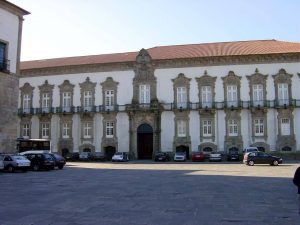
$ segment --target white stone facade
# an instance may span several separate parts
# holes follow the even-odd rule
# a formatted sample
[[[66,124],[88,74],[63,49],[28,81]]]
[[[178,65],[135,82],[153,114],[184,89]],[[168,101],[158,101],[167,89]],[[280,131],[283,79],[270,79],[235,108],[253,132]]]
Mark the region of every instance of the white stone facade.
[[[18,135],[23,136],[25,127],[29,126],[28,138],[42,138],[43,132],[41,127],[43,123],[49,123],[49,137],[52,141],[52,151],[64,153],[64,151],[77,152],[88,150],[99,152],[111,147],[116,151],[129,152],[133,158],[149,158],[149,154],[140,151],[150,151],[152,155],[157,151],[169,152],[173,153],[178,150],[186,150],[189,156],[193,151],[204,151],[213,150],[226,152],[231,148],[238,148],[240,152],[245,147],[254,145],[262,148],[267,151],[300,151],[300,118],[300,92],[297,88],[300,84],[300,60],[275,61],[256,63],[235,63],[222,65],[186,66],[167,66],[160,68],[147,64],[143,60],[139,61],[139,56],[146,57],[148,53],[141,50],[136,62],[131,69],[114,69],[108,71],[50,74],[38,75],[38,72],[25,72],[20,79],[19,114],[19,125]],[[61,86],[67,82],[71,88],[68,92],[72,95],[71,109],[64,112],[62,95]],[[42,112],[42,94],[47,92],[50,102],[47,106],[52,110]],[[30,96],[29,111],[24,108],[24,95]],[[143,124],[151,125],[153,131],[149,131]],[[67,129],[70,133],[64,139],[63,134]],[[109,108],[109,101],[113,101],[113,107]],[[151,149],[146,149],[150,142]],[[51,88],[46,90],[44,84]]]

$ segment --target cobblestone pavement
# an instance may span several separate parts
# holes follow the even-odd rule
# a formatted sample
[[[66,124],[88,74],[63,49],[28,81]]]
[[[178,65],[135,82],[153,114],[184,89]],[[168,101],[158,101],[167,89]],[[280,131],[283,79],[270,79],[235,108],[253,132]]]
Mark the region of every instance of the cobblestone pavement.
[[[300,163],[286,163],[280,166],[256,165],[252,167],[246,166],[240,163],[176,163],[172,162],[164,163],[156,163],[149,161],[133,161],[125,163],[70,163],[62,170],[21,173],[12,174],[0,172],[0,194],[1,198],[0,209],[0,225],[203,225],[251,225],[293,225],[300,224],[300,216],[298,216],[296,187],[292,183],[293,174]]]

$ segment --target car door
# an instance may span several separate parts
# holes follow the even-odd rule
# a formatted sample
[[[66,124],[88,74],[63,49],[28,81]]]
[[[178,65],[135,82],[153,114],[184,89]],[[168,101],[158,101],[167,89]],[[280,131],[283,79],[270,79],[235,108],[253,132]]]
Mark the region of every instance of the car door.
[[[267,164],[271,163],[269,162],[270,160],[269,155],[265,153],[261,152],[259,152],[260,163],[263,164]]]

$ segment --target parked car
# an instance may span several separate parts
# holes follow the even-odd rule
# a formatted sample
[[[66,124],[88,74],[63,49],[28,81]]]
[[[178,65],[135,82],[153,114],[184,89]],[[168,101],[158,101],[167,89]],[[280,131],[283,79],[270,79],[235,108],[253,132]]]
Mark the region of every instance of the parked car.
[[[4,170],[6,170],[10,172],[14,172],[16,170],[20,170],[24,172],[26,172],[30,167],[30,162],[26,157],[19,155],[5,155],[1,156],[3,157]]]
[[[92,154],[92,160],[97,161],[106,161],[107,159],[106,154],[103,152],[94,152],[96,153]]]
[[[63,169],[64,165],[65,167],[66,162],[65,158],[58,154],[54,153],[50,153],[50,154],[52,157],[54,161],[54,166],[60,169]]]
[[[54,169],[55,165],[55,163],[52,156],[48,153],[24,153],[24,157],[25,155],[30,161],[31,162],[30,166],[34,171],[38,171],[42,169],[48,170],[53,169]]]
[[[73,152],[71,153],[67,153],[64,157],[66,161],[78,161],[79,159],[79,153],[77,152]]]
[[[81,152],[79,155],[79,160],[83,161],[87,161],[91,160],[92,156],[91,152]]]
[[[170,161],[170,157],[168,153],[164,152],[157,152],[155,155],[155,161]]]
[[[257,147],[246,147],[243,151],[244,154],[251,152],[255,152],[259,151]]]
[[[114,154],[112,158],[112,162],[122,162],[129,161],[129,158],[127,153],[125,152],[118,152]]]
[[[229,150],[228,154],[227,155],[227,160],[230,161],[239,161],[239,151],[237,150]]]
[[[3,158],[4,158],[1,154],[0,156],[0,170],[3,170],[4,169],[4,165]]]
[[[222,161],[222,154],[218,152],[211,152],[209,158],[210,163],[212,161]]]
[[[204,161],[205,160],[205,156],[204,152],[200,151],[202,152],[193,152],[192,155],[192,161]]]
[[[184,152],[176,152],[174,156],[174,161],[186,161],[186,153]]]
[[[275,156],[273,156],[269,154],[262,152],[251,152],[244,155],[244,157],[243,162],[247,165],[252,166],[255,164],[268,164],[276,166],[279,164],[282,164],[283,161],[282,158]]]

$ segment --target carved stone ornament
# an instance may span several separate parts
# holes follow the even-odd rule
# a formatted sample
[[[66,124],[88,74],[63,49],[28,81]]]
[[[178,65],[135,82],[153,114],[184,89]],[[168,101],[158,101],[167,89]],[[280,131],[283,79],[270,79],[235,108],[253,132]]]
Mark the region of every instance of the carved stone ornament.
[[[43,100],[42,95],[46,93],[50,94],[49,95],[49,103],[50,101],[49,107],[52,107],[53,93],[53,91],[54,85],[50,85],[48,82],[48,80],[45,80],[45,83],[42,85],[38,86],[40,91],[40,97],[39,104],[40,102],[40,107],[42,107],[42,102]]]
[[[206,69],[203,76],[196,78],[195,78],[198,84],[198,96],[200,104],[202,105],[202,87],[209,86],[211,87],[212,101],[213,102],[214,102],[215,96],[215,84],[217,77],[213,77],[209,75],[208,74]]]
[[[228,75],[224,77],[222,77],[224,90],[224,98],[226,103],[227,101],[227,86],[232,85],[236,85],[237,87],[237,99],[239,102],[240,98],[240,86],[241,86],[240,82],[242,77],[241,76],[237,76],[233,71],[229,71]]]
[[[23,108],[23,103],[24,95],[28,95],[30,99],[30,108],[32,108],[32,104],[33,94],[34,87],[30,85],[30,84],[26,82],[23,86],[23,87],[20,88],[21,94],[21,108]]]
[[[251,75],[246,75],[247,78],[249,82],[249,93],[251,101],[253,101],[253,85],[257,85],[259,84],[263,86],[263,97],[265,102],[267,94],[266,87],[266,83],[268,75],[264,75],[258,72],[260,71],[256,68],[255,73]]]
[[[292,87],[291,89],[292,81],[292,74],[288,74],[285,70],[286,69],[280,69],[278,73],[272,76],[274,80],[275,89],[275,93],[276,99],[279,99],[279,95],[278,84],[283,83],[289,84],[288,85],[288,95],[290,100],[292,97]]]

